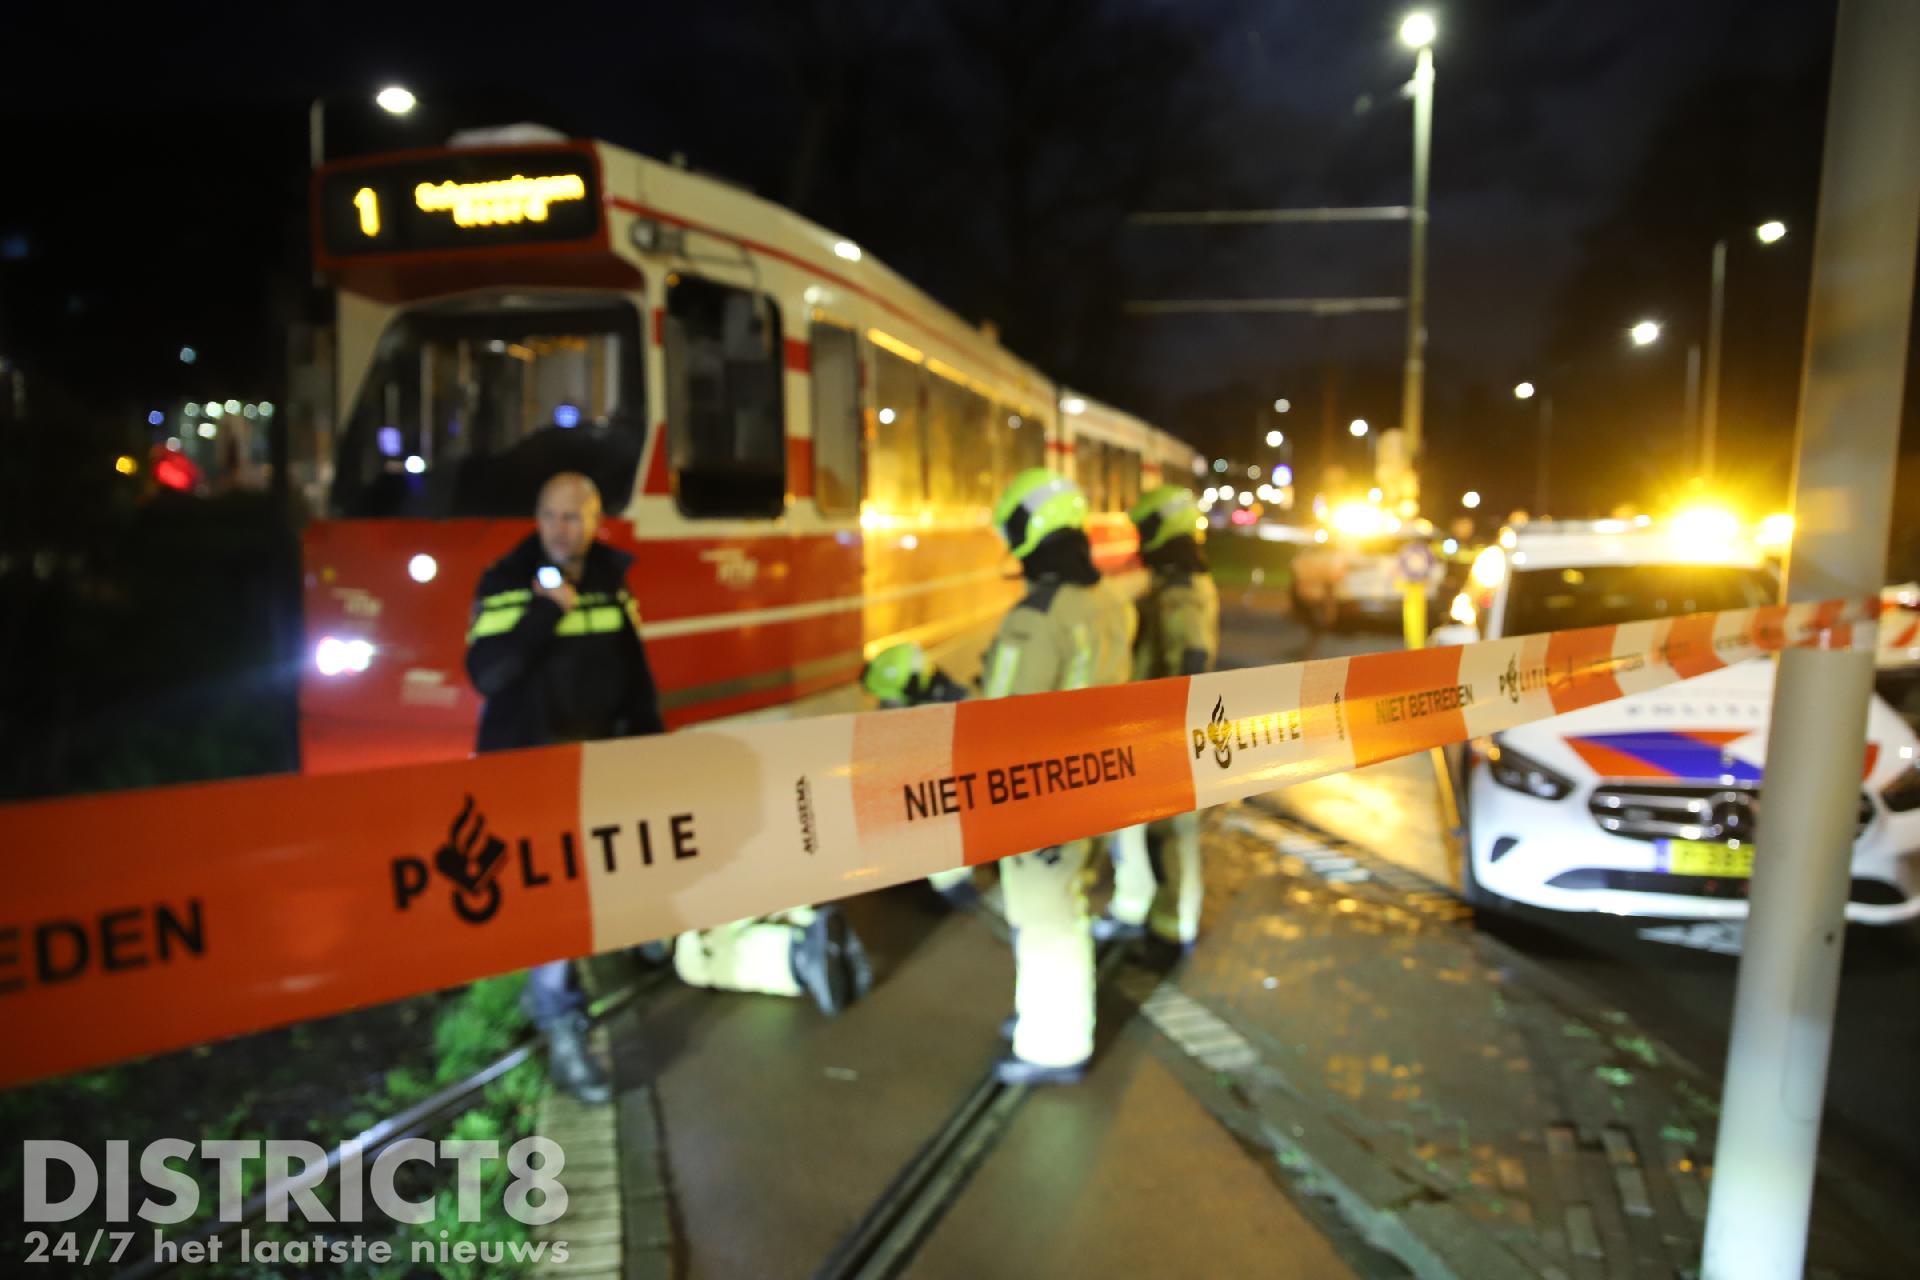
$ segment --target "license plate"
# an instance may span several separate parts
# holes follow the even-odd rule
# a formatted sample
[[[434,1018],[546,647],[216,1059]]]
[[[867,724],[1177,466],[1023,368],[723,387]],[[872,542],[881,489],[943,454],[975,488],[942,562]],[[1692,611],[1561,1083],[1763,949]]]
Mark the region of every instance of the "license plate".
[[[1752,873],[1753,845],[1745,845],[1737,847],[1711,842],[1672,839],[1660,841],[1662,869],[1671,874],[1723,878],[1750,878]]]

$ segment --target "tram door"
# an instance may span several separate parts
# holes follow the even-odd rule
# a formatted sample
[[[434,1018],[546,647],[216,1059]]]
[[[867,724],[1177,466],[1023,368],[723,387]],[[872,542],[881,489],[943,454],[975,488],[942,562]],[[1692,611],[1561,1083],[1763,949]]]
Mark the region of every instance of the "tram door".
[[[823,523],[857,529],[863,494],[864,426],[860,342],[854,330],[817,322],[812,325],[810,343],[812,500]],[[821,578],[833,583],[833,594],[861,595],[865,563],[863,538],[838,536],[814,543],[823,559],[806,567]],[[819,651],[802,655],[801,670],[825,670],[828,664],[858,659],[866,634],[863,609],[830,614]]]
[[[860,507],[862,429],[858,340],[852,330],[816,323],[812,328],[811,349],[814,497],[823,517],[856,517]]]

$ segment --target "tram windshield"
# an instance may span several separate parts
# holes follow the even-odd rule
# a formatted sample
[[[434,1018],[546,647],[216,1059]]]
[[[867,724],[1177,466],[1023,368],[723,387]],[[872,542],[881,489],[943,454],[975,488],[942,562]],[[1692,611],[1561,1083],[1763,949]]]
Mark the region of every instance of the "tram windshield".
[[[523,516],[532,510],[540,483],[558,470],[579,470],[595,478],[607,509],[618,512],[630,498],[644,436],[645,412],[639,315],[627,302],[586,304],[572,298],[550,303],[518,299],[409,311],[388,327],[340,441],[332,499],[334,514],[345,517]]]

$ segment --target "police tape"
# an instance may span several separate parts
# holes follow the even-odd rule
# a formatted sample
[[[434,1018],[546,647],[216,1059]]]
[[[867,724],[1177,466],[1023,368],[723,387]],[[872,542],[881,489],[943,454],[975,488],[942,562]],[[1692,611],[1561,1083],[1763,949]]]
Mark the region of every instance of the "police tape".
[[[9,888],[0,915],[0,1086],[362,1007],[548,961],[597,953],[803,904],[827,901],[1271,790],[1292,783],[1484,735],[1687,678],[1791,646],[1868,646],[1877,600],[1769,607],[999,700],[675,732],[657,737],[545,748],[352,774],[276,777],[29,803],[0,808]]]

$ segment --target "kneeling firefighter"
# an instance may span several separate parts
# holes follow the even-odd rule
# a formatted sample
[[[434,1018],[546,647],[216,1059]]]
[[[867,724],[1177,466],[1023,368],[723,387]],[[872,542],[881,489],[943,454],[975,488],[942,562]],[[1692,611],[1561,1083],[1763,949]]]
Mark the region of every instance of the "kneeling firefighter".
[[[861,677],[862,688],[884,708],[891,709],[964,701],[968,696],[967,688],[930,660],[918,643],[903,641],[885,648],[866,664]],[[972,906],[979,898],[971,867],[962,866],[928,876],[928,884],[955,910]]]
[[[1165,485],[1147,492],[1129,514],[1138,531],[1141,557],[1151,576],[1148,590],[1137,603],[1139,625],[1134,649],[1133,678],[1140,680],[1200,674],[1210,670],[1218,650],[1219,607],[1217,590],[1200,546],[1200,515],[1192,494],[1181,486]],[[1183,947],[1192,946],[1198,935],[1203,896],[1198,813],[1185,813],[1144,826],[1128,827],[1111,837],[1116,887],[1105,916],[1094,923],[1098,939],[1139,937],[1150,931],[1158,940]]]
[[[995,523],[1022,567],[1029,591],[1005,618],[986,657],[983,694],[989,698],[1084,688],[1127,681],[1135,619],[1124,598],[1096,571],[1085,527],[1087,500],[1071,481],[1039,467],[1017,474],[995,509]],[[1094,952],[1083,877],[1093,841],[1083,839],[1002,859],[999,865],[1007,920],[1013,930],[1016,967],[1015,1018],[1011,1054],[997,1065],[998,1079],[1009,1084],[1073,1083],[1080,1079],[1092,1054],[1095,1011]]]

